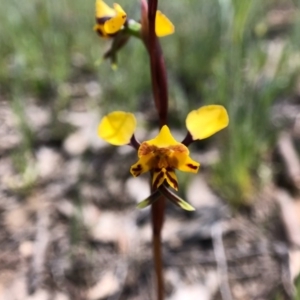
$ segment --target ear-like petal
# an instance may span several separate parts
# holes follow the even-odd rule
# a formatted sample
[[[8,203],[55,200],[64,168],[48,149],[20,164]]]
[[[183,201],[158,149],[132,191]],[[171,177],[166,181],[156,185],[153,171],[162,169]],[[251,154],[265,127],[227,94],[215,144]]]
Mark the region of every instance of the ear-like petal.
[[[175,30],[175,28],[171,21],[160,11],[159,10],[156,12],[155,27],[156,34],[158,37],[162,37],[168,35],[173,34]]]
[[[226,110],[223,106],[219,105],[210,105],[199,108],[198,110],[191,111],[188,115],[186,119],[186,126],[188,130],[192,136],[193,140],[198,140],[204,139],[210,136],[224,128],[228,126],[229,118]]]
[[[98,127],[98,136],[100,137],[109,143],[116,146],[125,145],[129,143],[131,138],[132,137],[136,127],[136,119],[133,114],[121,111],[115,111],[103,117]]]

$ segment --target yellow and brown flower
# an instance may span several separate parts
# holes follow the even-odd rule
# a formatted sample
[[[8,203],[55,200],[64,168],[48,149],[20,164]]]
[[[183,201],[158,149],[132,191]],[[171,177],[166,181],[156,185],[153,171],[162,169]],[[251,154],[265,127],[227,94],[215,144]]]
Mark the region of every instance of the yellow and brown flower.
[[[96,0],[96,24],[93,29],[102,37],[113,37],[117,33],[118,33],[125,23],[127,18],[127,16],[125,12],[119,4],[114,4],[113,8],[109,7],[104,1],[100,0]]]
[[[197,173],[201,164],[191,159],[189,151],[185,144],[175,140],[166,124],[160,130],[159,134],[153,139],[145,141],[140,144],[136,142],[134,135],[136,124],[136,120],[133,114],[120,111],[115,111],[105,116],[100,123],[98,129],[98,135],[107,142],[116,145],[122,145],[131,144],[138,149],[138,160],[130,169],[131,174],[136,177],[146,172],[150,171],[152,175],[152,186],[154,190],[159,188],[165,182],[174,189],[178,191],[178,181],[175,173],[175,169],[185,172]],[[186,126],[192,140],[198,140],[206,138],[226,127],[229,121],[226,109],[222,106],[218,105],[208,105],[200,108],[189,113],[186,119]]]
[[[175,169],[186,172],[197,173],[200,164],[192,160],[189,156],[189,151],[187,147],[181,143],[177,142],[171,134],[168,126],[164,125],[161,129],[157,137],[151,140],[143,142],[138,149],[138,155],[139,159],[137,163],[132,166],[130,170],[132,175],[136,177],[145,172],[150,171],[152,172],[152,184],[154,189],[157,189],[165,180],[173,189],[178,190],[178,181],[175,173]]]

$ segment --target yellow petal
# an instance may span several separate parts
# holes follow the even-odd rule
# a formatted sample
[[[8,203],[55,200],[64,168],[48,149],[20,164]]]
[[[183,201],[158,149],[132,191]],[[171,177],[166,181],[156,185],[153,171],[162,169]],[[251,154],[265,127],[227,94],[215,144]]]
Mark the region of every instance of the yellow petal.
[[[178,190],[178,182],[177,177],[174,171],[175,170],[169,169],[168,170],[164,168],[162,169],[157,169],[153,171],[152,185],[154,189],[156,189],[163,184],[163,183],[166,179],[167,182],[173,189]]]
[[[115,10],[109,7],[104,1],[100,0],[96,0],[96,18],[111,17],[115,15]]]
[[[156,35],[159,37],[161,37],[172,34],[175,30],[174,26],[170,20],[160,11],[159,10],[156,12],[155,27]]]
[[[97,32],[97,34],[103,38],[107,38],[110,36],[105,32],[104,27],[104,25],[102,24],[96,24],[93,29]]]
[[[105,22],[104,27],[105,31],[109,34],[113,34],[119,31],[125,23],[126,21],[126,14],[125,12],[120,5],[116,4],[114,4],[115,14],[113,17]]]
[[[109,143],[117,146],[122,145],[128,144],[135,130],[136,126],[136,120],[133,114],[121,111],[115,111],[103,117],[98,127],[98,136],[100,137]]]
[[[158,147],[167,147],[176,145],[180,144],[181,146],[181,143],[177,142],[172,135],[167,125],[164,125],[161,129],[159,133],[156,138],[153,139],[148,141],[147,142],[148,145],[154,145]]]
[[[186,119],[186,126],[188,130],[192,136],[193,140],[204,139],[210,136],[224,128],[228,126],[229,120],[228,115],[226,110],[223,106],[217,105],[210,105],[199,108],[198,110],[191,111],[188,115]]]
[[[153,171],[153,175],[152,182],[153,189],[157,189],[160,185],[162,185],[165,179],[165,172],[164,174],[163,170],[157,169]]]
[[[133,176],[136,177],[150,170],[151,168],[150,160],[152,159],[153,155],[154,154],[150,153],[146,155],[141,157],[138,161],[138,162],[131,166],[130,171]]]
[[[118,14],[126,17],[126,14],[122,7],[118,4],[116,3],[114,3],[114,9],[117,15]]]
[[[169,169],[165,170],[164,175],[165,173],[165,178],[168,183],[171,187],[177,191],[178,189],[178,180],[176,175],[173,169],[169,170],[167,170]]]
[[[177,164],[176,169],[185,172],[197,173],[199,169],[200,165],[199,163],[191,159],[188,155],[184,154],[177,154],[176,156],[177,160]]]

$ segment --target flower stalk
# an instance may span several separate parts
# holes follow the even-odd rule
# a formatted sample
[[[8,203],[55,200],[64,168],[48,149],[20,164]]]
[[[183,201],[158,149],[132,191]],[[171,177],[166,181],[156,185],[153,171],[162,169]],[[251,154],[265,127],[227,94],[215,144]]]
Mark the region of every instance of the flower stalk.
[[[161,46],[155,30],[155,21],[157,9],[157,0],[149,0],[148,5],[142,0],[142,17],[146,17],[145,14],[148,6],[148,21],[144,20],[144,25],[148,23],[147,28],[144,33],[144,42],[149,54],[150,60],[150,66],[152,86],[153,93],[155,105],[158,113],[160,126],[161,127],[167,123],[168,103],[168,91],[166,70],[165,63],[163,55]]]
[[[156,277],[157,293],[157,300],[164,300],[164,281],[163,274],[162,245],[161,234],[163,226],[164,221],[165,207],[165,197],[160,195],[160,198],[151,205],[151,215],[152,225],[153,257]]]
[[[157,0],[148,0],[148,39],[148,50],[150,58],[150,65],[152,85],[154,99],[159,118],[160,128],[167,123],[168,101],[168,94],[166,69],[161,47],[155,32],[155,22],[157,7]],[[163,274],[162,251],[162,243],[161,234],[164,222],[165,206],[165,197],[162,195],[159,199],[152,204],[151,209],[152,218],[153,252],[153,257],[156,275],[157,295],[158,300],[164,300],[164,281]]]
[[[155,33],[155,20],[157,8],[157,0],[148,0],[148,29],[149,27],[148,35],[149,39],[148,46],[148,50],[150,58],[150,65],[153,94],[159,118],[160,126],[161,127],[167,123],[168,99],[168,94],[165,65],[161,47]],[[152,221],[153,247],[153,256],[155,268],[157,289],[157,300],[164,300],[164,281],[163,274],[162,251],[162,243],[161,234],[163,226],[165,210],[165,197],[161,196],[159,200],[154,202],[151,207]]]

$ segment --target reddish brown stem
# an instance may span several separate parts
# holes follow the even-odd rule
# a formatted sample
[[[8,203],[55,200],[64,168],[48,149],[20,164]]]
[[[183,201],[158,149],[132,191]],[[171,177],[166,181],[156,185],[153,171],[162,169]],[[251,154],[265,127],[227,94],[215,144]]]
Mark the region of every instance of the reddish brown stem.
[[[186,136],[181,143],[188,147],[194,140],[193,139],[191,134],[189,133],[191,132],[187,132]]]
[[[138,150],[140,146],[140,142],[136,139],[135,135],[133,135],[130,140],[129,146],[130,145],[138,151]]]
[[[148,42],[146,42],[150,58],[150,63],[152,84],[153,94],[155,103],[159,116],[160,128],[167,123],[168,103],[168,95],[167,78],[165,64],[160,44],[155,32],[155,20],[157,8],[157,0],[149,0],[148,11]]]
[[[156,76],[155,76],[154,80],[156,80],[156,83],[158,87],[159,110],[158,111],[160,123],[160,127],[161,127],[167,123],[168,103],[168,96],[167,77],[164,58],[162,52],[160,44],[157,38],[156,39],[156,54],[155,69],[154,71]]]
[[[155,20],[157,8],[157,0],[148,0],[148,31],[146,35],[145,42],[150,58],[150,64],[152,84],[153,93],[155,105],[158,113],[160,128],[167,123],[168,103],[168,94],[166,69],[161,47],[155,31]],[[162,248],[161,233],[164,221],[165,205],[165,199],[162,195],[159,200],[152,204],[151,208],[152,216],[153,242],[153,256],[155,268],[157,284],[157,300],[164,300],[164,280],[163,275],[162,252]]]
[[[154,202],[151,207],[152,217],[153,240],[153,252],[155,271],[156,275],[157,289],[157,300],[164,300],[164,280],[163,275],[162,252],[162,248],[161,233],[163,225],[164,220],[165,204],[165,199],[162,195],[158,201]]]

